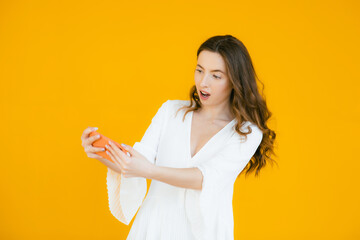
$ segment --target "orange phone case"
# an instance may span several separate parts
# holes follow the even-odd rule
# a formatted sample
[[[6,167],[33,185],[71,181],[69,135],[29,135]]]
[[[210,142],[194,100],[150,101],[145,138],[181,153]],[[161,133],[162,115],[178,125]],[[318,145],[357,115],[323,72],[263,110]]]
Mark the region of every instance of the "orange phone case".
[[[109,140],[122,150],[123,152],[129,156],[130,154],[118,143],[97,132],[98,131],[92,131],[89,135],[90,137],[96,135],[100,134],[100,138],[94,141],[92,145],[93,147],[97,147],[104,148],[106,149],[105,145],[109,145]],[[107,151],[103,151],[99,152],[94,152],[97,154],[102,157],[103,157],[112,162],[114,162],[111,158],[106,152]]]

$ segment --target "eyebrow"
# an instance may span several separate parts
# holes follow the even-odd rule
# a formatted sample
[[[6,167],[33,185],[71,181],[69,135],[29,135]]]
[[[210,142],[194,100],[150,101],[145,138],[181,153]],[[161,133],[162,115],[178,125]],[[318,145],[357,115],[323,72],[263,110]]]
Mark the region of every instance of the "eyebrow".
[[[220,73],[226,74],[221,70],[217,69],[215,70],[211,70],[211,72],[222,72]],[[196,65],[200,67],[200,68],[205,69],[199,64]]]

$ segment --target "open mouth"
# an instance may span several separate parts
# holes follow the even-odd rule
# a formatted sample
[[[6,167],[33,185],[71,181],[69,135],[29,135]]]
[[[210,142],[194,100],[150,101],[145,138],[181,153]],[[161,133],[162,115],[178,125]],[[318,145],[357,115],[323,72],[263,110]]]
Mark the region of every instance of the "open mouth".
[[[207,99],[210,95],[210,94],[202,92],[203,91],[200,91],[201,95],[204,99]]]

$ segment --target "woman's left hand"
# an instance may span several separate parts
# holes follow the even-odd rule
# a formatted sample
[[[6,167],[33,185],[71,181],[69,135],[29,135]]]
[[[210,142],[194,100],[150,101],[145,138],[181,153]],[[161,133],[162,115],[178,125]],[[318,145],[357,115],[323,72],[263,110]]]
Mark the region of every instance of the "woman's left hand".
[[[155,165],[148,160],[141,154],[130,146],[128,145],[123,146],[125,150],[129,152],[131,156],[129,156],[113,143],[110,140],[110,143],[106,145],[107,153],[115,163],[117,165],[121,168],[121,173],[125,178],[132,177],[141,177],[148,178],[152,170]]]

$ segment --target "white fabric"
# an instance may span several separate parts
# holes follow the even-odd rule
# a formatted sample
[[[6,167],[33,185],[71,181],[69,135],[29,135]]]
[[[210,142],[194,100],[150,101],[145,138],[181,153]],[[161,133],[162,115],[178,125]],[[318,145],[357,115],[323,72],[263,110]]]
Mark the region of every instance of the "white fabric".
[[[189,105],[190,100],[166,100],[159,109],[154,117],[140,142],[136,142],[133,147],[142,154],[151,162],[157,165],[175,168],[186,168],[197,167],[203,174],[202,190],[196,190],[177,187],[160,181],[152,180],[148,193],[145,199],[147,183],[145,178],[126,178],[108,168],[107,179],[107,185],[110,211],[119,221],[128,225],[139,208],[139,210],[128,235],[127,240],[229,240],[234,240],[234,224],[232,203],[234,183],[238,175],[245,167],[255,152],[261,142],[263,135],[260,129],[254,124],[246,122],[243,127],[243,131],[247,132],[247,126],[251,126],[252,132],[247,135],[247,141],[235,131],[235,119],[229,123],[215,135],[191,158],[190,139],[191,124],[193,112],[189,112],[182,122],[185,110],[181,109],[175,117],[176,112],[182,105]]]

